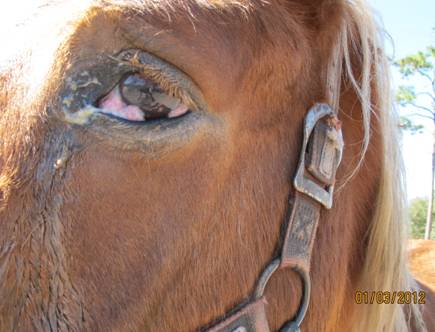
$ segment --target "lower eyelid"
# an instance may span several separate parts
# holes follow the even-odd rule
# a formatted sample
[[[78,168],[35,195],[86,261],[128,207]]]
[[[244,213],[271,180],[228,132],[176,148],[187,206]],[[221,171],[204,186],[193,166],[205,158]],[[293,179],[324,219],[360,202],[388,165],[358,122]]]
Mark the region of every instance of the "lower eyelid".
[[[86,135],[82,138],[91,144],[102,144],[103,148],[111,147],[124,152],[140,153],[144,157],[150,159],[159,159],[173,152],[183,148],[191,144],[193,140],[204,138],[205,133],[214,137],[216,134],[222,135],[223,127],[221,120],[210,113],[200,112],[189,112],[184,116],[169,120],[162,120],[160,119],[144,124],[140,122],[133,122],[117,118],[111,115],[106,115],[94,109],[91,118],[91,122],[92,126],[79,126],[75,127],[82,135]],[[130,155],[124,154],[116,154],[116,158],[128,157]],[[83,110],[79,112],[84,112],[87,110]]]
[[[117,110],[111,109],[102,108],[101,107],[100,112],[104,114],[109,114],[114,116],[118,118],[124,119],[129,121],[140,122],[144,122],[145,118],[142,111],[136,106],[130,105],[129,105]]]

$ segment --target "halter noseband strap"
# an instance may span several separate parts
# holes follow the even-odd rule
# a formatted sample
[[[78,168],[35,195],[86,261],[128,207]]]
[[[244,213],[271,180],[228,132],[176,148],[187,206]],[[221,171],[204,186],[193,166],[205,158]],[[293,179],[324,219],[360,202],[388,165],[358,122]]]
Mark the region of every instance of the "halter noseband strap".
[[[311,286],[309,272],[313,244],[322,206],[327,209],[331,209],[333,198],[333,192],[336,172],[341,160],[343,148],[343,141],[340,122],[328,104],[317,104],[310,109],[305,119],[304,128],[304,136],[298,168],[293,183],[295,190],[294,198],[290,200],[289,219],[287,223],[285,237],[280,258],[273,259],[263,272],[258,281],[256,289],[249,303],[206,332],[266,332],[270,331],[266,315],[265,306],[267,302],[263,294],[269,280],[273,273],[279,269],[290,268],[297,272],[303,282],[303,296],[297,314],[281,328],[280,332],[299,332],[309,304]]]

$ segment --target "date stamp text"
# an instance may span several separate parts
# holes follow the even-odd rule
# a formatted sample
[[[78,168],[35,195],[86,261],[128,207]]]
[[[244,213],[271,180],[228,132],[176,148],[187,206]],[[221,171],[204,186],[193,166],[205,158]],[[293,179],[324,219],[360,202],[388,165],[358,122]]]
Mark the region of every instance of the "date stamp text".
[[[419,304],[425,304],[426,293],[423,291],[360,291],[355,291],[355,300],[356,304]]]

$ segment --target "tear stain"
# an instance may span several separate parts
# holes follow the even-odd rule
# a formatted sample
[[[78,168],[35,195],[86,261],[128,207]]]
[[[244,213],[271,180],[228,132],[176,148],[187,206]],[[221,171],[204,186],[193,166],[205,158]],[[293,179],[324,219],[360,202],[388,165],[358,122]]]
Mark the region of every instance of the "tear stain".
[[[67,82],[69,89],[73,91],[77,91],[77,89],[87,87],[92,84],[102,86],[102,83],[95,76],[91,76],[89,72],[85,70],[78,75],[80,77],[76,80],[71,79],[73,78],[67,78],[66,82]]]
[[[66,159],[58,158],[60,159],[57,159],[54,165],[54,168],[57,169],[58,169],[64,166],[65,164]]]
[[[94,114],[99,112],[99,109],[91,105],[87,105],[87,106],[75,112],[71,112],[64,110],[64,118],[66,122],[73,124],[83,125],[88,124]]]
[[[73,91],[75,91],[79,88],[83,88],[88,86],[92,84],[98,85],[102,85],[98,80],[98,79],[94,77],[92,80],[90,80],[81,84],[77,84],[79,83],[73,81],[70,85],[70,89]]]

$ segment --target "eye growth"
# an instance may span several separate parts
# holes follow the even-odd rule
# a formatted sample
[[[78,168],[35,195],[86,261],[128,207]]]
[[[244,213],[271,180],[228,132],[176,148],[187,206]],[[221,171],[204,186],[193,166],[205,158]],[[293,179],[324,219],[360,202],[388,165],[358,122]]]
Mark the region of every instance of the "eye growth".
[[[106,113],[125,120],[132,121],[144,121],[152,119],[167,118],[172,118],[184,115],[189,111],[188,107],[182,103],[179,99],[166,93],[159,85],[150,79],[144,78],[137,74],[128,74],[106,95],[102,97],[98,103],[98,107],[101,109],[101,113]]]
[[[201,93],[189,77],[174,66],[145,51],[136,49],[130,49],[121,52],[115,56],[107,55],[98,57],[91,62],[79,66],[82,70],[76,70],[66,76],[65,85],[60,95],[62,109],[66,121],[80,125],[88,124],[99,115],[105,115],[113,121],[122,120],[126,124],[131,123],[140,124],[152,120],[162,120],[179,117],[204,108]]]

